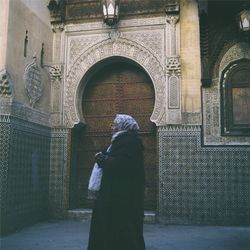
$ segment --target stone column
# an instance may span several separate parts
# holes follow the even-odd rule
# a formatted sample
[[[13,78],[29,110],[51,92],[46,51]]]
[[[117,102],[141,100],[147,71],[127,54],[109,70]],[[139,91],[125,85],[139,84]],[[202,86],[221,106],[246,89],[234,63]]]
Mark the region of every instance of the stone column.
[[[6,61],[7,45],[7,38],[8,32],[7,34],[8,26],[9,7],[9,0],[0,0],[0,7],[1,5],[0,12],[0,21],[1,19],[0,28],[0,69],[1,71],[4,67],[5,68]]]
[[[167,84],[166,93],[166,124],[181,124],[182,119],[181,118],[181,80],[180,76],[181,70],[179,48],[179,23],[178,25],[179,17],[179,3],[174,6],[166,7],[166,14],[167,12],[166,21],[166,35],[167,39],[166,48],[167,52],[166,61],[166,86]]]
[[[181,25],[180,34],[181,39],[180,43],[182,78],[182,118],[184,124],[201,124],[201,92],[200,88],[201,84],[201,73],[200,50],[199,21],[198,8],[198,4],[196,0],[181,0],[180,3],[180,27]]]
[[[63,66],[60,64],[55,64],[57,65],[52,65],[49,70],[50,74],[51,86],[51,126],[53,127],[57,127],[62,125],[62,90],[63,92],[62,83]]]
[[[51,132],[51,137],[50,160],[51,166],[50,170],[49,189],[49,198],[51,213],[52,218],[65,218],[67,210],[69,207],[69,194],[70,186],[69,188],[70,182],[69,184],[70,176],[70,159],[71,137],[71,129],[65,128],[54,128]]]
[[[64,71],[64,50],[63,46],[64,42],[64,23],[57,23],[52,25],[53,37],[53,50],[52,63],[49,67],[50,78],[51,82],[51,137],[50,160],[50,168],[49,195],[51,214],[52,218],[65,218],[67,215],[67,210],[69,207],[69,194],[70,186],[69,188],[70,172],[70,159],[71,155],[70,151],[71,147],[71,129],[63,125],[63,103],[64,79],[63,75]]]

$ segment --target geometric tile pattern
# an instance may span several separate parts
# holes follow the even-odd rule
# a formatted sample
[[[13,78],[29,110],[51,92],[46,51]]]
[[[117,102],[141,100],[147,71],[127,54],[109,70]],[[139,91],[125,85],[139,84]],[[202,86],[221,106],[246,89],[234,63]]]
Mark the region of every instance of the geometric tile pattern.
[[[11,130],[9,122],[9,117],[7,116],[1,117],[0,128],[0,221],[2,221],[4,215],[8,208],[6,203],[8,186],[7,179],[8,181],[9,159],[9,152],[10,130]]]
[[[231,146],[205,147],[201,145],[201,135],[199,126],[172,126],[167,127],[162,127],[158,129],[159,137],[159,221],[170,224],[202,224],[231,225],[250,225],[250,147]]]
[[[1,145],[0,155],[5,157],[1,159],[1,174],[3,173],[4,182],[1,181],[1,197],[5,200],[1,200],[2,208],[1,212],[2,232],[8,232],[48,217],[48,200],[49,168],[50,164],[49,160],[50,144],[50,128],[48,128],[15,118],[9,117],[9,123],[3,123],[2,118],[0,123],[1,129],[0,141]]]
[[[65,213],[69,206],[69,178],[70,180],[69,172],[69,168],[70,164],[69,160],[70,152],[70,146],[69,148],[70,142],[70,129],[60,128],[53,128],[51,132],[51,148],[50,163],[53,168],[51,166],[50,172],[49,195],[49,200],[51,212],[51,216],[54,218],[61,218],[65,217]]]

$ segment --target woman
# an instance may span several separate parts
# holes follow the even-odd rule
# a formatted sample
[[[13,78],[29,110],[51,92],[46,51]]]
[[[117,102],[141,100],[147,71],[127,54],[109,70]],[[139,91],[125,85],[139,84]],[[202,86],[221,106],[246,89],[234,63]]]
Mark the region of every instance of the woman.
[[[143,224],[144,212],[143,208],[144,196],[144,174],[143,151],[142,143],[138,136],[139,127],[137,123],[131,116],[118,114],[116,117],[112,126],[112,136],[111,145],[101,152],[96,154],[95,159],[98,164],[103,170],[102,180],[98,198],[94,204],[90,230],[88,250],[145,250],[143,234]]]

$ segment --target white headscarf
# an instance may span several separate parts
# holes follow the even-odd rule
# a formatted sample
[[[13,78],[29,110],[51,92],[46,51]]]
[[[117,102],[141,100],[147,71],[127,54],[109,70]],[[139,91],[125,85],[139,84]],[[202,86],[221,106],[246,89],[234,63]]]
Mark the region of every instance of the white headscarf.
[[[114,121],[115,125],[117,125],[118,129],[118,133],[117,131],[112,137],[112,141],[119,135],[125,132],[130,131],[137,131],[139,130],[139,126],[137,122],[136,122],[134,118],[129,115],[123,114],[117,114]]]
[[[134,118],[129,115],[123,114],[117,114],[115,118],[114,123],[117,124],[120,131],[123,130],[129,131],[128,130],[138,131],[139,129],[138,123],[136,122]]]

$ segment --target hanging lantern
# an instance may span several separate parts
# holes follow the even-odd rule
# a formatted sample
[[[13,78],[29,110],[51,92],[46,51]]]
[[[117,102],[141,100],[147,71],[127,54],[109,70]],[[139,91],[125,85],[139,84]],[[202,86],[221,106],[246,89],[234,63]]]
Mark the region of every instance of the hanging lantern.
[[[246,10],[244,10],[240,12],[237,16],[237,21],[239,29],[242,32],[249,32],[250,30],[250,11]]]
[[[106,25],[112,26],[118,22],[119,14],[119,6],[120,0],[102,0],[103,15],[104,23],[108,24]]]

